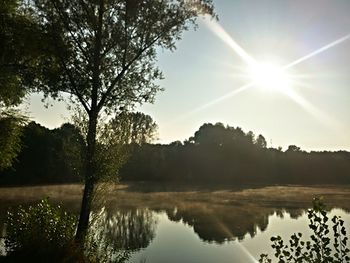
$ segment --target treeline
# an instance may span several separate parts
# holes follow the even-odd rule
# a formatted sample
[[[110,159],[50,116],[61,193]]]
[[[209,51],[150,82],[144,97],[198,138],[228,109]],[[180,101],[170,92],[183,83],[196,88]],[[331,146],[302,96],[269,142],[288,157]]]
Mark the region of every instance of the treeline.
[[[34,122],[31,122],[23,129],[21,150],[16,159],[12,167],[0,172],[0,183],[17,185],[34,184],[63,183],[69,183],[82,181],[82,162],[83,158],[82,154],[84,145],[84,139],[80,134],[79,130],[73,125],[68,123],[62,125],[60,128],[51,130],[40,125]]]
[[[243,184],[339,184],[350,183],[350,152],[343,151],[333,152],[303,152],[299,147],[292,145],[285,151],[273,148],[267,148],[266,140],[262,135],[256,136],[251,132],[246,133],[240,128],[231,127],[218,123],[214,124],[205,124],[201,126],[194,136],[183,142],[177,141],[167,145],[151,144],[143,140],[135,142],[128,141],[125,161],[118,173],[121,180],[128,181],[170,181],[194,183]],[[0,173],[0,184],[36,184],[80,182],[82,177],[83,150],[85,146],[84,139],[77,128],[71,124],[65,124],[57,129],[50,130],[31,121],[24,129],[22,149],[13,167]],[[120,138],[117,134],[114,138]]]
[[[299,147],[292,145],[285,151],[273,148],[267,148],[266,140],[262,135],[256,136],[251,132],[246,133],[240,128],[235,128],[218,123],[202,125],[195,135],[184,142],[174,142],[168,145],[154,145],[150,144],[139,146],[134,146],[133,154],[121,170],[121,179],[126,180],[183,181],[190,182],[200,182],[240,184],[335,184],[350,183],[350,153],[345,151],[331,152],[303,152]]]

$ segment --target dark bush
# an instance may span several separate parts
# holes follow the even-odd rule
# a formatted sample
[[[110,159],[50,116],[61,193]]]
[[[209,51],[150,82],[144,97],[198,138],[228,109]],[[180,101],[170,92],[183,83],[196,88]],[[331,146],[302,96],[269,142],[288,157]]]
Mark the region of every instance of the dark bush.
[[[68,214],[59,206],[54,206],[49,203],[48,199],[44,199],[36,204],[26,207],[20,206],[15,209],[10,210],[7,215],[5,245],[8,256],[7,257],[9,262],[19,262],[18,260],[27,258],[26,263],[30,258],[31,262],[62,262],[62,258],[67,256],[68,251],[72,249],[74,236],[76,228],[76,217]],[[16,259],[16,261],[11,261],[11,259]]]

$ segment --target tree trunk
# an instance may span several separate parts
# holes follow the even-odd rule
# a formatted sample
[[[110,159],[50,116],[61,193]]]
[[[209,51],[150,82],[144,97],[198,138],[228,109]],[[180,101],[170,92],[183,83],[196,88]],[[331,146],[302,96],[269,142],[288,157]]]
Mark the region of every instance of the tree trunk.
[[[88,228],[89,224],[89,220],[93,195],[94,188],[96,181],[96,162],[95,158],[96,148],[96,137],[97,117],[98,113],[90,113],[89,116],[89,124],[87,138],[87,147],[85,165],[85,184],[81,206],[80,215],[76,235],[75,239],[78,243],[83,244]]]
[[[83,244],[89,225],[89,219],[95,183],[97,182],[96,165],[96,160],[95,156],[96,152],[96,134],[98,115],[100,109],[98,105],[98,90],[101,86],[100,75],[101,50],[102,40],[102,31],[104,7],[104,0],[100,0],[98,12],[98,26],[95,38],[92,81],[91,100],[91,108],[89,112],[89,122],[87,138],[87,148],[85,178],[85,185],[77,231],[76,236],[76,241],[81,244]]]

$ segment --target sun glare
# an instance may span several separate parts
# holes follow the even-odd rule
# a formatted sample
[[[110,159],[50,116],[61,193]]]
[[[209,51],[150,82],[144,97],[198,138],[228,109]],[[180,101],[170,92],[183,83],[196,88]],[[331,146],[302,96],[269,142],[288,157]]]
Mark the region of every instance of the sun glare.
[[[273,64],[265,63],[258,63],[254,65],[249,65],[248,74],[249,77],[254,84],[260,88],[267,91],[276,91],[284,93],[287,93],[290,88],[291,80],[287,73],[280,67]]]

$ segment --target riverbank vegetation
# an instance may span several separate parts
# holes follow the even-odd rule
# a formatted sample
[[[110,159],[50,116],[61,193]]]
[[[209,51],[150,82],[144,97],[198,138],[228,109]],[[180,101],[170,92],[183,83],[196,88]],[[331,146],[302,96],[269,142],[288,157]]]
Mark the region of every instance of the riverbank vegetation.
[[[336,215],[331,218],[330,219],[325,206],[321,198],[315,198],[313,201],[313,208],[308,210],[309,227],[312,232],[309,240],[304,240],[302,233],[294,233],[286,243],[280,236],[275,236],[271,238],[272,246],[275,252],[274,257],[281,263],[305,263],[316,262],[339,263],[350,263],[350,250],[348,244],[348,238],[346,229],[342,218]],[[259,260],[260,263],[271,263],[272,261],[267,254],[262,254]]]
[[[245,132],[238,127],[225,126],[219,123],[202,125],[194,135],[184,142],[175,142],[165,145],[150,143],[155,136],[156,130],[156,125],[149,116],[137,113],[118,118],[120,122],[125,121],[129,125],[114,122],[107,126],[109,133],[103,136],[109,140],[109,144],[100,145],[102,156],[108,157],[107,163],[114,168],[111,172],[122,181],[179,182],[192,184],[193,183],[229,184],[233,185],[252,184],[268,185],[281,184],[350,184],[350,153],[345,151],[329,152],[325,151],[315,152],[306,152],[296,146],[291,145],[285,150],[268,147],[266,141],[262,135],[255,136],[253,132]],[[78,128],[71,124],[64,124],[59,128],[51,130],[31,121],[23,130],[23,147],[13,167],[0,172],[0,184],[7,185],[25,185],[81,182],[83,178],[83,162],[84,140]]]

